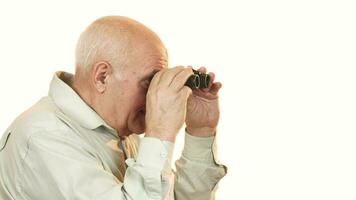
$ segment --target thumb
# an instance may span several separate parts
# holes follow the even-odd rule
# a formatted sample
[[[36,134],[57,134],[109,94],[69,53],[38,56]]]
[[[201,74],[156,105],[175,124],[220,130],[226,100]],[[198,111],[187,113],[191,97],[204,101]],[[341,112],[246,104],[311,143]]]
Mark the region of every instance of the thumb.
[[[192,96],[192,89],[187,86],[184,86],[180,91],[181,95],[187,100],[188,99],[191,94]]]

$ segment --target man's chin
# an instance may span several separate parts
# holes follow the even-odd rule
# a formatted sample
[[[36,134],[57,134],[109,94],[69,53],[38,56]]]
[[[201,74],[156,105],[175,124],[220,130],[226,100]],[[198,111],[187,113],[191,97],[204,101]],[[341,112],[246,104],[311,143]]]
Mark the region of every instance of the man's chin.
[[[132,132],[139,135],[144,133],[145,131],[145,129],[140,127],[141,128],[136,128],[135,131]]]
[[[141,126],[139,127],[132,127],[130,130],[132,133],[137,134],[139,135],[144,133],[145,131],[145,127],[143,126],[144,127]]]

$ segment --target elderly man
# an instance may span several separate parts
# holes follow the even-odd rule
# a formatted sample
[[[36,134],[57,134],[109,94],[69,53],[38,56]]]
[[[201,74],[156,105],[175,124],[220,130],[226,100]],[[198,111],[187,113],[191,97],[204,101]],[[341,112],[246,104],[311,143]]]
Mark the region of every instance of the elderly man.
[[[191,89],[184,84],[192,73],[192,68],[179,66],[169,69],[166,49],[157,35],[146,27],[138,22],[128,18],[116,16],[102,17],[92,23],[80,36],[76,50],[76,68],[74,76],[66,72],[56,72],[50,84],[49,94],[17,118],[6,131],[0,142],[0,200],[54,200],[73,199],[117,200],[121,199],[140,200],[152,199],[201,200],[213,199],[219,181],[226,173],[226,168],[217,162],[214,141],[219,117],[218,92],[222,84],[214,81],[214,73],[209,73],[211,80],[207,89]],[[176,163],[176,173],[171,168],[171,161],[174,144],[177,134],[184,123],[186,124],[185,143],[181,158]],[[206,73],[206,69],[202,66],[199,71]],[[145,133],[144,138],[137,137],[140,133]]]

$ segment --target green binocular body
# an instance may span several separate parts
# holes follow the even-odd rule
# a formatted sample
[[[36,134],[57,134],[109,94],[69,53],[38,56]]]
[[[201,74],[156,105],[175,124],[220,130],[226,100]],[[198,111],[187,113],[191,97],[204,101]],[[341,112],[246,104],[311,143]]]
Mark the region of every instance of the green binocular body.
[[[209,86],[210,78],[208,75],[209,74],[205,74],[193,69],[193,73],[195,73],[191,75],[186,82],[185,85],[191,88],[192,89],[198,89],[207,88]]]

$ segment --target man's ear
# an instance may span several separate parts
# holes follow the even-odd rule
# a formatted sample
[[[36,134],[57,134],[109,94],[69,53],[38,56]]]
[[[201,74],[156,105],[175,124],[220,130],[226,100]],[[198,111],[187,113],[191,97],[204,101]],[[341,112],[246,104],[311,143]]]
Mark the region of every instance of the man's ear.
[[[102,61],[95,64],[94,65],[92,71],[92,81],[95,87],[99,93],[103,93],[106,89],[108,82],[109,75],[112,73],[112,67],[108,62]]]

